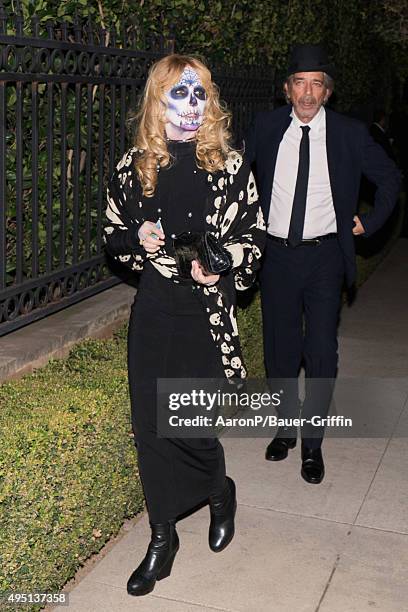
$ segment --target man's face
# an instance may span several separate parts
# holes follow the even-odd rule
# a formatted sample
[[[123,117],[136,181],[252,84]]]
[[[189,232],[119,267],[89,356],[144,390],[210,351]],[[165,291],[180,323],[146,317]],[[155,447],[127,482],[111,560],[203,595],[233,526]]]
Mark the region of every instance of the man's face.
[[[182,73],[178,82],[169,91],[165,92],[168,102],[168,106],[166,112],[166,120],[179,129],[189,131],[196,131],[203,121],[204,110],[206,105],[206,92],[201,83],[197,74],[191,67],[187,66]]]
[[[285,84],[284,89],[292,104],[296,114],[301,121],[308,122],[312,120],[319,110],[322,105],[330,96],[331,92],[324,84],[324,76],[323,72],[300,72],[293,75],[289,82]]]

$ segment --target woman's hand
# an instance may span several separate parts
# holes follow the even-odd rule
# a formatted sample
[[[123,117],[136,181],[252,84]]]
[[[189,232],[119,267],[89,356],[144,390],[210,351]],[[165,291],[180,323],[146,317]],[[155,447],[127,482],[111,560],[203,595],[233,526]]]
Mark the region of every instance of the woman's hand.
[[[191,276],[197,283],[209,286],[215,285],[218,281],[221,275],[205,274],[203,269],[197,260],[193,260],[191,270]]]
[[[140,244],[147,252],[152,254],[156,252],[165,244],[164,240],[165,236],[162,230],[156,227],[155,223],[149,221],[145,221],[141,226],[138,231],[138,235]]]

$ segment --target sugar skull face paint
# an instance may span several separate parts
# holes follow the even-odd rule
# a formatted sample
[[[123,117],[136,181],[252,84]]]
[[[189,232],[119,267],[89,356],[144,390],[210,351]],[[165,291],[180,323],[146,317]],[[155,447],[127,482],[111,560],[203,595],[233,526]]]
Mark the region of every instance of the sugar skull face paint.
[[[178,83],[173,86],[166,94],[168,105],[166,112],[166,120],[179,129],[189,131],[195,131],[202,124],[204,111],[206,103],[206,92],[196,72],[191,67],[186,67],[183,72]]]

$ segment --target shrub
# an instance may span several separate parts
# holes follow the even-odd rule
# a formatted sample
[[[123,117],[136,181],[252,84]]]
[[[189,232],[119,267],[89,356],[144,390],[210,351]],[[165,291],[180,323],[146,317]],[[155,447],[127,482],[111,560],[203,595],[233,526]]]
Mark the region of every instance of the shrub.
[[[21,380],[0,386],[0,431],[2,442],[0,453],[0,500],[1,506],[0,547],[2,558],[1,592],[42,590],[47,592],[58,591],[92,553],[98,552],[110,537],[118,532],[125,518],[135,515],[143,506],[143,496],[137,468],[136,454],[131,436],[124,338],[123,331],[113,339],[105,341],[86,341],[75,348],[66,360],[51,363],[43,369]]]

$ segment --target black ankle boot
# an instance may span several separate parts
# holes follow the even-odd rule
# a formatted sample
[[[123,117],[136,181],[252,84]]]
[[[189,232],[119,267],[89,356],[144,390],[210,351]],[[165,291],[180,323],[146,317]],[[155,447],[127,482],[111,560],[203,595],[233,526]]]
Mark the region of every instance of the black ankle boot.
[[[237,505],[235,483],[231,478],[226,477],[226,483],[224,488],[221,493],[211,495],[209,498],[210,511],[211,519],[209,531],[209,545],[212,551],[219,552],[226,548],[233,538],[235,529],[234,525],[234,521]]]
[[[169,577],[175,556],[179,548],[179,539],[175,528],[174,521],[170,521],[162,524],[156,524],[150,523],[152,534],[151,540],[145,557],[139,566],[131,575],[127,583],[127,592],[131,595],[137,596],[146,595],[154,589],[156,581]]]

